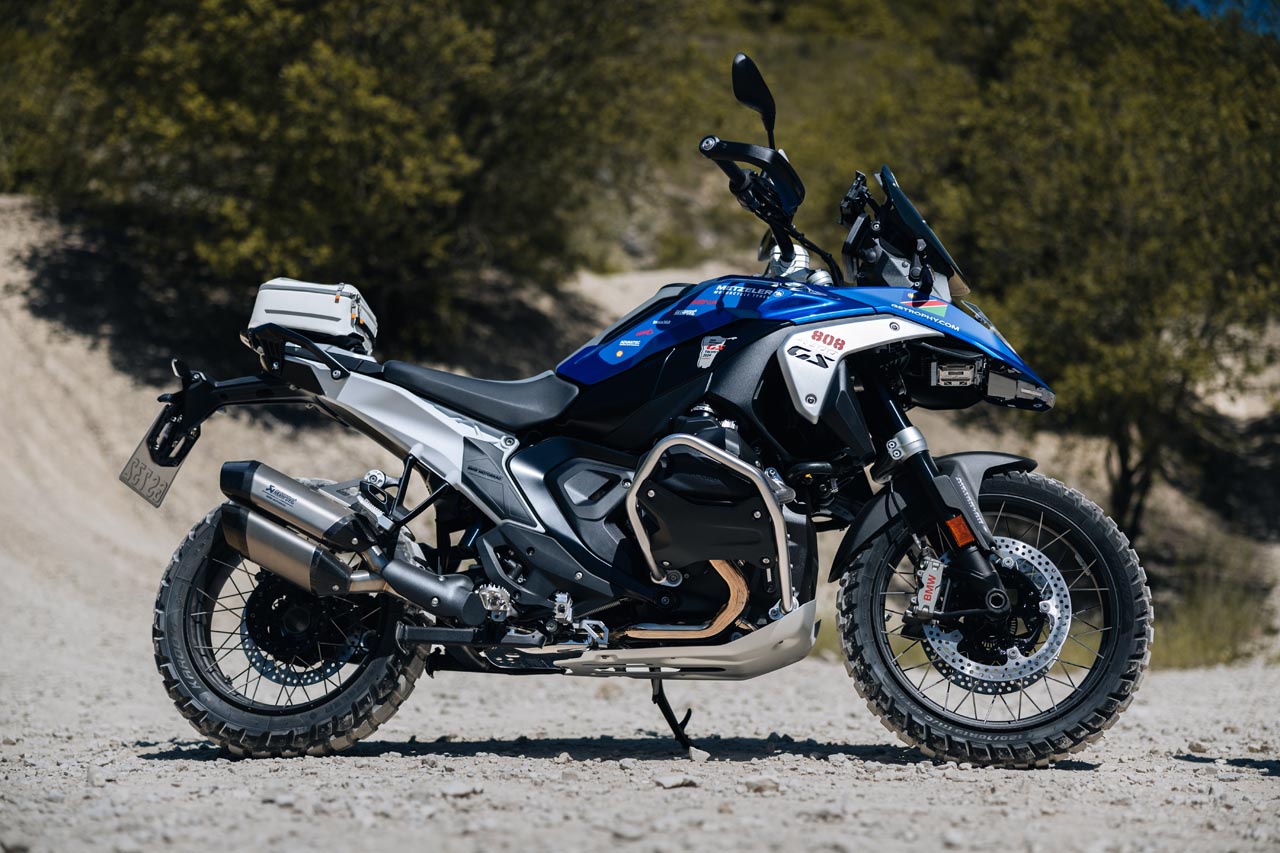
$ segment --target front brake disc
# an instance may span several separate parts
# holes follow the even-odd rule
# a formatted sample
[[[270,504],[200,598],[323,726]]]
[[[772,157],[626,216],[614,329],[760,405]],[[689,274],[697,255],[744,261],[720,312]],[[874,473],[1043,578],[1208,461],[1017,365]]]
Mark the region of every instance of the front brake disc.
[[[1028,655],[1012,640],[1000,651],[1005,659],[1003,663],[976,660],[963,650],[965,635],[961,629],[947,630],[934,623],[925,624],[923,646],[927,657],[939,672],[956,685],[977,693],[990,695],[1011,693],[1033,684],[1043,678],[1057,660],[1067,639],[1071,622],[1071,599],[1067,584],[1057,566],[1036,548],[1022,541],[1004,537],[995,537],[996,547],[1014,558],[1017,569],[1034,588],[1039,598],[1038,609],[1047,624],[1047,634],[1042,630],[1043,642]]]

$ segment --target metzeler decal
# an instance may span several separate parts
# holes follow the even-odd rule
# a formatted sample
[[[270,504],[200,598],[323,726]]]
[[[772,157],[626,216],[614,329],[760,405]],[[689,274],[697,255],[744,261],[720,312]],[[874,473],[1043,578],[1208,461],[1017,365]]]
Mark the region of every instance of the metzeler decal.
[[[718,285],[713,289],[713,293],[718,295],[755,297],[765,299],[782,295],[782,291],[776,289],[755,287],[740,285]]]
[[[726,338],[718,336],[706,336],[701,341],[701,349],[696,366],[701,369],[706,369],[710,368],[716,357],[724,348],[726,343],[737,338]]]

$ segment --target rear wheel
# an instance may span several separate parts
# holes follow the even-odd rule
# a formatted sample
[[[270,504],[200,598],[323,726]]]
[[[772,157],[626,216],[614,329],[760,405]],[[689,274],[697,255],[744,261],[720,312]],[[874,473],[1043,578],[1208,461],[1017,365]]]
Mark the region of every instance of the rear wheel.
[[[224,542],[219,527],[220,511],[216,510],[192,530],[172,558],[157,597],[153,633],[156,661],[168,692],[184,716],[204,735],[233,754],[258,758],[336,753],[370,734],[394,714],[412,690],[425,665],[425,649],[401,650],[394,634],[403,612],[403,603],[387,596],[317,597],[245,559]]]
[[[1041,475],[1014,472],[985,480],[978,504],[1002,551],[1014,558],[1015,566],[1000,573],[1013,602],[1010,617],[994,624],[983,618],[966,617],[920,626],[902,618],[920,583],[907,553],[912,539],[904,525],[893,526],[862,551],[842,573],[838,619],[848,668],[859,692],[890,730],[931,757],[989,765],[1025,767],[1047,764],[1098,740],[1130,702],[1148,665],[1152,615],[1145,575],[1126,539],[1102,510],[1078,492]],[[973,607],[960,590],[944,590],[947,611]]]

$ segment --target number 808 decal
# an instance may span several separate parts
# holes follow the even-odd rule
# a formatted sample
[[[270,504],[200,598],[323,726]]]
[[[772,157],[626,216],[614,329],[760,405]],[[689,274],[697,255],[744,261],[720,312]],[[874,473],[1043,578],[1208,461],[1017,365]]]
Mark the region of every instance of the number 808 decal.
[[[828,369],[839,359],[839,355],[845,348],[847,340],[820,329],[814,331],[810,337],[805,343],[792,345],[786,351],[788,356],[801,361],[805,361],[823,369]]]

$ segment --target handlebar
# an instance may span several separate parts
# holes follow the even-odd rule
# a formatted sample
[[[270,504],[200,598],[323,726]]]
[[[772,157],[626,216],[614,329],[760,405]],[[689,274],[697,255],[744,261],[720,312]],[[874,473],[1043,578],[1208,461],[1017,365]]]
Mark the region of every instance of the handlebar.
[[[715,164],[729,177],[729,188],[732,193],[736,195],[743,191],[747,184],[747,176],[745,171],[731,162],[716,159]]]
[[[701,141],[699,148],[703,155],[716,163],[730,177],[730,189],[736,195],[744,189],[746,180],[741,169],[735,163],[744,162],[757,166],[768,179],[776,193],[780,209],[788,218],[794,215],[805,196],[805,189],[794,169],[782,153],[775,149],[744,143],[726,141],[710,134]]]

